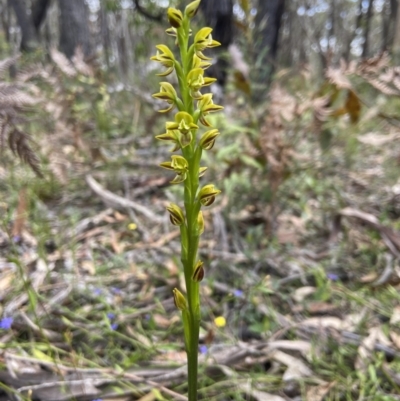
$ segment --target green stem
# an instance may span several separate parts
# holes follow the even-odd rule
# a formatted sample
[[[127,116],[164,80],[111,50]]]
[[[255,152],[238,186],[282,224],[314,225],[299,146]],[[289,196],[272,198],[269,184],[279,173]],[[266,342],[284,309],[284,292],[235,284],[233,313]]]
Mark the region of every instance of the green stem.
[[[187,294],[187,300],[188,310],[183,312],[186,349],[188,361],[188,397],[189,401],[197,401],[198,363],[198,348],[200,324],[200,310],[199,283],[194,281],[192,278],[198,255],[199,237],[198,216],[200,208],[200,203],[197,198],[197,194],[199,187],[199,173],[201,153],[201,149],[196,148],[196,143],[195,139],[196,133],[193,129],[193,140],[190,145],[182,149],[183,155],[188,162],[189,168],[187,177],[184,184],[184,203],[186,219],[185,229],[181,233],[186,235],[182,239],[182,262],[184,269]],[[183,23],[182,29],[178,30],[178,40],[181,58],[181,63],[176,62],[175,68],[179,84],[184,111],[185,111],[194,117],[194,105],[186,79],[187,75],[192,67],[192,61],[194,53],[194,45],[188,51],[189,27],[189,20],[185,17]]]
[[[189,330],[187,349],[188,365],[188,389],[189,401],[197,401],[197,395],[198,357],[198,348],[200,317],[199,290],[199,284],[191,279],[197,259],[199,239],[199,235],[197,227],[197,201],[196,197],[199,185],[198,172],[199,164],[191,147],[188,147],[187,154],[187,159],[189,163],[189,169],[188,176],[185,182],[185,191],[184,195],[188,234],[188,247],[187,258],[183,260],[187,290],[188,310],[188,315],[189,324],[186,330]]]

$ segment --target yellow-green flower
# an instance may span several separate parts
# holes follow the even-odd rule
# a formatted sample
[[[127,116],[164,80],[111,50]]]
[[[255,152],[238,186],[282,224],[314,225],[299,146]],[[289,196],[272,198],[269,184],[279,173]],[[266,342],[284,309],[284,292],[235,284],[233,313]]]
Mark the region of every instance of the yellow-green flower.
[[[211,205],[215,200],[216,196],[221,193],[221,191],[215,188],[216,187],[212,184],[208,184],[203,187],[199,192],[199,198],[202,205],[207,206]]]
[[[164,162],[160,164],[160,166],[167,169],[172,170],[177,174],[175,178],[171,181],[172,184],[176,184],[182,182],[187,178],[187,174],[188,168],[189,166],[187,160],[182,156],[178,155],[174,155],[172,156],[171,157],[171,162]]]
[[[197,222],[198,228],[198,232],[200,236],[204,231],[205,226],[204,219],[202,211],[200,211],[198,215]]]
[[[198,10],[200,3],[201,0],[197,0],[188,4],[185,9],[185,14],[189,19],[193,18],[196,14]]]
[[[192,276],[192,280],[196,282],[200,282],[203,280],[205,272],[204,274],[204,271],[203,262],[199,260],[196,265]]]
[[[208,27],[204,28],[200,29],[195,36],[194,41],[195,52],[197,56],[201,59],[206,60],[210,60],[211,58],[205,56],[205,55],[201,52],[207,48],[211,48],[213,47],[220,46],[220,43],[217,41],[212,39],[212,34],[211,36],[212,28]]]
[[[183,20],[183,15],[181,11],[177,9],[173,8],[168,8],[167,15],[169,21],[172,27],[176,28],[180,28],[182,24]]]
[[[180,310],[183,311],[187,310],[187,303],[185,298],[183,294],[176,288],[174,288],[173,291],[174,302],[176,307]]]
[[[170,83],[166,82],[161,82],[160,85],[160,92],[153,94],[152,97],[159,99],[164,100],[171,105],[167,108],[159,111],[162,112],[167,112],[171,110],[173,108],[177,101],[178,97],[176,92],[174,88]]]
[[[204,94],[197,104],[197,107],[200,113],[199,120],[203,125],[207,126],[211,126],[209,122],[204,118],[207,114],[219,111],[223,109],[223,107],[219,105],[214,104],[212,98],[212,94],[210,93],[206,93],[208,94]]]
[[[188,85],[191,90],[191,94],[192,98],[197,99],[202,99],[202,94],[198,91],[204,86],[208,86],[217,80],[215,78],[205,77],[204,76],[204,70],[201,68],[194,68],[188,73],[187,77],[187,81]]]
[[[199,142],[199,146],[205,150],[209,150],[212,149],[215,143],[216,137],[221,134],[220,133],[217,129],[213,129],[204,133]]]
[[[194,53],[192,67],[193,69],[197,68],[201,68],[205,70],[205,69],[209,68],[212,64],[211,62],[205,61],[200,58],[195,54]]]
[[[175,130],[175,129],[179,130],[182,134],[187,134],[190,130],[194,129],[198,129],[199,127],[194,123],[193,118],[189,113],[182,111],[183,112],[178,112],[175,116],[175,122],[167,122],[166,125],[166,129],[169,130]]]
[[[184,222],[185,221],[183,212],[181,208],[177,205],[172,203],[167,207],[167,209],[170,214],[170,220],[173,225],[177,226],[181,226]]]
[[[174,69],[175,60],[174,56],[172,52],[167,46],[163,45],[158,45],[155,47],[159,50],[156,55],[151,57],[151,60],[159,62],[165,67],[168,69],[164,72],[156,75],[161,76],[166,76],[170,74]]]
[[[165,133],[157,136],[156,135],[156,139],[163,141],[170,141],[174,143],[174,148],[170,150],[172,151],[170,152],[174,152],[181,148],[180,139],[180,135],[179,131],[175,130],[170,130]]]

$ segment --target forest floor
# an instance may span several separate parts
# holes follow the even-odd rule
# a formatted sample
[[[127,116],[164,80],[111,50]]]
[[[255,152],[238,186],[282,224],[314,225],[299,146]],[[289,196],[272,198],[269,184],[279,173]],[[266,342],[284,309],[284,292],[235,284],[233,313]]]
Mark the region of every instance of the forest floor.
[[[279,93],[264,108],[271,113],[256,130],[250,112],[231,98],[226,99],[226,115],[214,119],[223,135],[204,163],[210,166],[208,178],[224,191],[221,197],[205,214],[206,231],[199,248],[207,273],[201,287],[202,308],[199,397],[204,400],[309,401],[364,400],[383,401],[400,400],[400,128],[391,122],[364,112],[356,125],[341,117],[326,122],[318,137],[310,131],[312,114],[287,116],[291,96],[277,85]],[[156,145],[152,138],[163,125],[149,110],[143,112],[134,100],[130,127],[147,126],[133,136],[112,133],[88,151],[80,126],[61,119],[53,126],[36,121],[30,125],[44,161],[44,178],[36,178],[26,168],[8,163],[0,170],[0,400],[70,401],[113,400],[186,400],[186,371],[181,320],[172,299],[172,289],[185,287],[179,259],[179,233],[170,223],[164,206],[179,198],[179,187],[169,185],[171,177],[156,166],[169,156],[165,147]],[[270,156],[265,141],[275,135],[272,145],[280,157]],[[279,125],[270,111],[286,113]],[[118,114],[118,108],[110,108],[108,115]]]

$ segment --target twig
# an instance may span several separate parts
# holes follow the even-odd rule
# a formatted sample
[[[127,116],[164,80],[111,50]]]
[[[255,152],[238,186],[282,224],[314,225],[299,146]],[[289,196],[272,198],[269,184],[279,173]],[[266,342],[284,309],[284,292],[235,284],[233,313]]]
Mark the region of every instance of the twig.
[[[105,204],[114,208],[119,209],[127,209],[131,208],[145,216],[149,220],[154,223],[161,223],[166,220],[162,217],[158,216],[145,207],[140,204],[117,195],[103,188],[90,174],[85,177],[87,183],[92,190],[94,192],[100,197]]]

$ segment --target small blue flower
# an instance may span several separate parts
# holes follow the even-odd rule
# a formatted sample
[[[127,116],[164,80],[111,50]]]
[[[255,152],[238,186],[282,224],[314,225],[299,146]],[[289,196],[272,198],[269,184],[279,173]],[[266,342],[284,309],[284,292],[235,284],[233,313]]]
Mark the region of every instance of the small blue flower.
[[[328,273],[327,276],[328,279],[332,281],[337,281],[339,280],[339,276],[336,274],[332,273]]]
[[[14,235],[13,238],[13,242],[17,244],[21,242],[22,239],[21,236],[17,235]]]
[[[205,345],[200,345],[199,348],[199,352],[202,354],[206,354],[208,351],[208,347]]]
[[[11,329],[12,324],[14,319],[11,317],[4,317],[4,318],[0,320],[0,329],[7,330]]]
[[[95,288],[93,291],[94,295],[99,296],[102,294],[102,289],[100,288]]]
[[[115,319],[115,314],[111,312],[107,313],[107,317],[110,321],[111,320]]]
[[[111,287],[110,290],[113,294],[117,295],[122,293],[122,290],[120,288],[116,287]]]
[[[96,400],[91,400],[94,401],[104,401],[101,399],[94,399]]]
[[[114,323],[110,325],[111,329],[115,331],[118,327],[118,323]]]
[[[236,289],[235,291],[234,289],[233,295],[238,298],[239,298],[243,297],[244,293],[242,290],[238,289]]]

